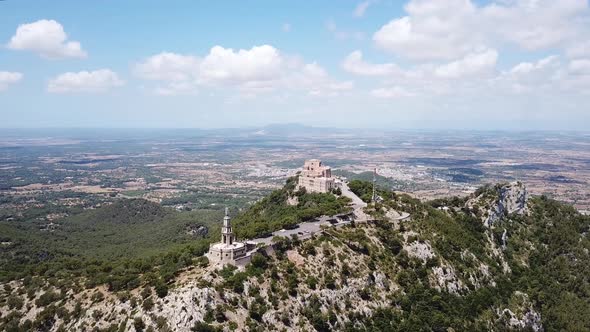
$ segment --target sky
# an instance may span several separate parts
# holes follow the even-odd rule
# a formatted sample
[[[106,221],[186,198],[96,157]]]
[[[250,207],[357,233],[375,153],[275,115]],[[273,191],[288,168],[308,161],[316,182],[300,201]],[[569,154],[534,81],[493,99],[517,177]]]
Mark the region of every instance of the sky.
[[[91,1],[67,0],[38,1],[28,0],[0,0],[0,128],[211,128],[254,127],[277,123],[298,123],[307,125],[352,128],[475,130],[588,130],[590,125],[590,10],[588,0],[507,0],[485,1],[460,0],[272,1],[113,0]]]

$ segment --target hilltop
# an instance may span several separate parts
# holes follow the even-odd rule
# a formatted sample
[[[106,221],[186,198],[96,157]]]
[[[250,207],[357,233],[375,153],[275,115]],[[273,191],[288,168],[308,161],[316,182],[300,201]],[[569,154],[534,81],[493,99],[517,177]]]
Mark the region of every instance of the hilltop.
[[[102,286],[85,286],[74,281],[74,287],[64,287],[58,278],[27,278],[10,282],[3,287],[1,308],[3,329],[75,330],[88,329],[103,330],[214,331],[218,330],[395,331],[477,331],[488,330],[577,331],[590,329],[590,284],[587,273],[590,269],[589,217],[581,215],[570,206],[542,197],[531,197],[522,182],[482,187],[469,197],[453,197],[426,202],[385,190],[377,190],[381,202],[368,204],[364,211],[376,221],[328,229],[309,240],[275,238],[272,250],[261,250],[243,271],[227,266],[220,270],[207,266],[207,262],[195,255],[186,266],[167,279],[157,272],[144,272],[137,288],[109,289]],[[292,193],[288,184],[235,218],[238,228],[264,224],[281,216],[302,216],[302,206],[289,204]],[[350,188],[363,197],[370,185],[359,180]],[[390,218],[392,210],[411,213],[411,219],[402,221]],[[317,202],[332,201],[326,196],[316,197],[311,206],[321,210],[327,207]]]

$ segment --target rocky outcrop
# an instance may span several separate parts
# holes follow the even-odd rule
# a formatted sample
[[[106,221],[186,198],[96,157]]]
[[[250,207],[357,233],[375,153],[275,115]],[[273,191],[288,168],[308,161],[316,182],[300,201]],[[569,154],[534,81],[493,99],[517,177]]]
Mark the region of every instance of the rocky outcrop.
[[[513,182],[508,184],[500,186],[498,189],[496,200],[491,205],[487,212],[487,217],[484,222],[487,227],[491,227],[503,217],[512,214],[524,214],[528,212],[527,206],[528,196],[528,191],[522,182]]]
[[[541,320],[541,315],[533,307],[527,294],[517,291],[512,295],[512,308],[497,309],[496,313],[499,318],[499,321],[509,329],[525,330],[531,330],[536,332],[540,332],[544,331]]]
[[[407,252],[410,257],[414,257],[419,259],[425,262],[429,259],[434,257],[435,255],[429,242],[423,242],[415,241],[403,246]]]

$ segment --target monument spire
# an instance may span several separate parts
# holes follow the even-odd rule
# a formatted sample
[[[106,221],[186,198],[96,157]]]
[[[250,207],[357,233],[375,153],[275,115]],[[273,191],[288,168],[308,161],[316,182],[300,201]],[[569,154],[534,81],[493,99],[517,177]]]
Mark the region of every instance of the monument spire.
[[[229,215],[229,210],[226,206],[225,211],[225,215],[223,221],[222,232],[222,243],[229,245],[233,244],[234,240],[233,229],[232,231],[231,223],[231,219]]]
[[[232,228],[229,208],[225,207],[225,212],[221,229],[221,240],[219,243],[211,244],[207,256],[210,261],[214,264],[230,264],[243,266],[249,262],[251,257],[251,252],[248,251],[255,249],[256,245],[237,241]]]

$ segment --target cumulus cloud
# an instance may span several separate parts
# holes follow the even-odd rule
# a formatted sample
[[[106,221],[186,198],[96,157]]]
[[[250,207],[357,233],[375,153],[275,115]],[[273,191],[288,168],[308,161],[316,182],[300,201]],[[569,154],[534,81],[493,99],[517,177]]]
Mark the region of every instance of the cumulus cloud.
[[[274,80],[281,72],[283,65],[283,58],[277,49],[269,45],[264,45],[260,46],[255,46],[248,50],[241,49],[236,51],[230,48],[225,48],[218,46],[213,47],[200,64],[200,79],[203,83],[220,84],[224,83],[237,84],[245,82]]]
[[[27,50],[35,52],[43,57],[52,59],[65,58],[83,58],[88,55],[82,48],[80,43],[76,41],[69,41],[68,37],[60,23],[54,20],[40,20],[32,23],[19,25],[15,34],[8,43],[7,47],[14,50]]]
[[[463,58],[438,67],[435,71],[435,75],[439,77],[452,79],[486,75],[490,74],[496,66],[498,55],[497,50],[489,49],[474,53],[468,54]]]
[[[345,71],[358,75],[384,77],[383,87],[372,90],[371,95],[382,98],[398,98],[410,95],[473,94],[484,94],[492,88],[497,93],[582,93],[590,89],[590,8],[587,0],[494,0],[485,4],[471,0],[410,0],[404,7],[405,15],[395,17],[375,31],[372,38],[376,48],[397,57],[396,63],[404,63],[403,67],[390,62],[375,64],[365,61],[360,50],[350,54],[340,63]],[[535,52],[548,51],[559,54],[534,61],[521,62],[507,69],[498,69],[498,59],[501,53],[514,53],[515,48],[519,52]]]
[[[519,63],[508,70],[502,73],[493,81],[496,88],[501,89],[505,89],[515,93],[526,93],[534,91],[539,91],[551,88],[557,88],[560,72],[562,71],[561,64],[557,56],[549,56],[533,62],[523,62]]]
[[[2,91],[6,89],[11,85],[16,83],[22,80],[23,76],[21,73],[17,72],[12,72],[0,71],[0,91]]]
[[[478,23],[474,20],[475,6],[468,0],[439,0],[435,1],[415,0],[410,2],[404,7],[409,15],[391,20],[374,33],[373,40],[378,47],[386,51],[412,59],[421,60],[447,60],[454,59],[468,53],[481,45],[478,35],[474,27]]]
[[[154,89],[155,93],[161,95],[167,95],[190,94],[196,92],[197,88],[195,83],[198,78],[200,69],[201,59],[195,56],[178,54],[169,52],[163,52],[158,54],[151,56],[136,64],[133,69],[134,74],[138,77],[146,80],[157,81],[161,84]]]
[[[344,70],[351,73],[359,75],[368,76],[382,76],[391,75],[397,73],[401,71],[398,66],[392,63],[374,64],[369,63],[363,60],[363,55],[361,51],[357,50],[349,54],[342,62],[342,66]]]
[[[283,81],[286,86],[295,90],[302,90],[307,91],[309,95],[318,96],[335,96],[345,91],[351,90],[354,85],[352,81],[337,81],[331,78],[325,69],[316,63],[310,63],[297,68],[286,77]]]
[[[99,69],[101,70],[92,71],[70,72],[64,73],[50,80],[47,87],[48,92],[55,93],[69,93],[84,92],[93,93],[104,92],[116,87],[124,85],[124,81],[120,79],[116,73],[109,69]]]
[[[579,19],[588,15],[588,0],[513,0],[503,4],[493,3],[481,9],[479,13],[487,33],[491,35],[495,33],[503,40],[508,41],[527,50],[535,50],[546,49],[564,44],[575,39],[587,29],[587,22]]]
[[[590,17],[587,0],[565,0],[561,1],[545,0],[516,0],[500,1],[479,7],[470,0],[412,0],[405,6],[406,16],[394,18],[374,33],[373,40],[377,47],[394,54],[415,60],[455,60],[482,47],[491,47],[508,43],[513,44],[525,50],[540,50],[570,44],[589,32],[587,21]]]
[[[285,55],[271,45],[262,45],[246,49],[236,50],[215,45],[205,56],[184,55],[171,53],[161,53],[150,57],[135,65],[134,71],[137,76],[144,79],[157,81],[163,85],[156,87],[156,93],[165,95],[169,95],[193,92],[201,88],[230,87],[236,88],[243,94],[254,95],[283,88],[297,90],[304,90],[315,95],[333,95],[350,87],[351,82],[341,82],[334,80],[316,63],[307,64],[296,57]]]
[[[175,81],[186,81],[197,76],[199,69],[200,59],[193,56],[188,56],[167,52],[162,52],[146,59],[142,62],[135,65],[134,71],[136,75],[142,78],[150,80]]]

